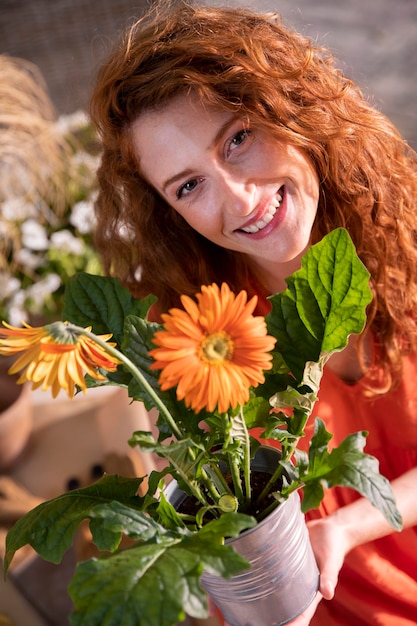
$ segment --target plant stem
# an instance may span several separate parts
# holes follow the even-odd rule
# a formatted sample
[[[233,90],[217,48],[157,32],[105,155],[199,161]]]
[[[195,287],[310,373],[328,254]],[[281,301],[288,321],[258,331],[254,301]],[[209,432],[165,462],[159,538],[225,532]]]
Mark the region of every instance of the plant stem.
[[[278,466],[275,472],[271,476],[261,493],[258,497],[256,503],[258,507],[269,494],[271,490],[273,484],[280,479],[283,472],[283,466]]]
[[[215,483],[204,467],[202,467],[200,471],[201,471],[201,476],[203,483],[216,504],[221,495],[217,489]],[[189,455],[195,460],[196,457],[193,449],[189,448]],[[184,474],[183,479],[188,483],[187,475],[186,477]],[[204,504],[209,506],[209,503],[205,500]]]
[[[124,354],[101,339],[98,336],[83,328],[72,324],[68,324],[69,327],[77,332],[90,338],[104,349],[110,354],[120,360],[130,372],[142,388],[143,390],[147,392],[154,402],[162,417],[165,421],[173,434],[179,439],[182,439],[182,433],[169,411],[148,382],[141,372]]]
[[[299,440],[304,434],[304,428],[310,414],[310,412],[295,407],[293,417],[288,420],[294,420],[295,416],[297,417],[296,421],[297,425],[294,432],[290,432],[293,436],[290,444],[282,445],[281,454],[281,461],[276,470],[273,474],[257,499],[257,505],[259,506],[271,491],[272,485],[280,479],[284,471],[284,464],[290,461],[298,445]],[[294,487],[294,489],[298,489],[298,487]]]
[[[261,511],[258,517],[258,523],[264,519],[276,508],[280,505],[282,501],[288,499],[291,494],[299,489],[303,487],[304,483],[300,480],[294,480],[285,490],[285,494],[283,495],[283,492],[281,492],[281,496],[283,496],[280,500],[276,499],[266,508]]]
[[[233,495],[232,491],[225,480],[224,477],[216,463],[209,462],[207,469],[207,487],[212,495],[216,502],[219,497],[225,493],[228,493],[229,495]],[[211,485],[212,493],[209,486],[209,485]]]
[[[250,442],[249,433],[247,429],[245,420],[243,415],[243,411],[241,407],[240,411],[242,416],[242,421],[244,425],[244,431],[245,435],[244,444],[244,463],[243,467],[244,477],[244,481],[246,493],[246,501],[249,502],[251,501],[251,481],[250,450]]]
[[[240,503],[244,503],[244,496],[243,492],[239,466],[234,455],[228,453],[229,466],[231,473],[232,478],[236,497]]]
[[[124,354],[101,339],[93,333],[80,327],[70,324],[69,326],[81,334],[86,335],[107,351],[111,355],[117,358],[122,362],[142,388],[147,392],[154,402],[162,417],[165,421],[173,434],[179,441],[183,438],[183,434],[170,413],[164,404],[148,382],[140,370]],[[182,478],[188,485],[195,498],[204,505],[208,504],[200,489],[195,487],[191,481],[189,481],[187,476],[183,475]],[[205,483],[214,500],[217,502],[220,496],[204,470],[202,470],[202,476]],[[189,453],[194,453],[190,448]]]

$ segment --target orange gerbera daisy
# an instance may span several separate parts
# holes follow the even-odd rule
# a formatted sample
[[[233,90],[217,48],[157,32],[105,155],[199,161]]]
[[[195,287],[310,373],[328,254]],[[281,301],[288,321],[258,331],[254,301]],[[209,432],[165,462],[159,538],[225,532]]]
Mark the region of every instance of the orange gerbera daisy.
[[[41,386],[44,391],[52,387],[52,394],[55,398],[61,389],[65,390],[71,399],[74,395],[76,384],[85,392],[87,388],[84,378],[86,373],[97,380],[105,380],[105,376],[98,370],[115,371],[120,361],[110,355],[90,337],[82,333],[92,328],[83,329],[63,322],[56,322],[42,327],[34,328],[25,323],[23,328],[16,328],[3,321],[4,328],[0,328],[0,355],[13,355],[23,352],[8,371],[11,375],[22,371],[18,383],[32,382],[33,390]],[[103,341],[108,341],[110,334],[97,336]],[[115,346],[113,342],[108,346]]]
[[[182,296],[181,300],[185,310],[174,308],[162,316],[164,329],[155,333],[154,342],[158,347],[149,352],[155,361],[150,368],[162,370],[159,379],[161,390],[166,390],[177,385],[177,398],[182,400],[197,413],[203,408],[212,411],[217,407],[219,412],[225,412],[229,409],[245,403],[249,398],[250,386],[255,387],[264,381],[264,371],[271,368],[272,357],[269,353],[275,345],[275,338],[268,335],[264,317],[252,315],[257,303],[257,296],[248,301],[246,291],[241,291],[236,297],[226,283],[222,283],[221,289],[215,284],[202,287],[201,293],[197,294],[197,303],[188,296]]]

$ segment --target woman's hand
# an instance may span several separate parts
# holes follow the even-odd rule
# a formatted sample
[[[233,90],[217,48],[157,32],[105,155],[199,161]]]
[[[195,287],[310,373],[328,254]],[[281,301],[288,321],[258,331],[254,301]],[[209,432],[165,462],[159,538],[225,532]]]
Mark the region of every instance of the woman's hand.
[[[321,599],[331,600],[334,594],[340,570],[347,554],[354,548],[392,533],[393,529],[377,508],[364,498],[360,498],[354,502],[339,509],[327,517],[307,522],[311,542],[320,573],[320,585],[318,595],[304,613],[291,622],[291,626],[307,626],[312,618]],[[417,524],[417,505],[415,495],[415,487],[417,479],[417,468],[413,468],[392,482],[393,493],[399,510],[402,516],[404,529]]]
[[[333,598],[338,579],[339,572],[343,564],[346,554],[352,549],[348,538],[333,516],[324,518],[310,521],[307,525],[309,531],[310,539],[320,573],[320,584],[319,591],[323,598],[330,600]]]
[[[393,529],[377,508],[364,498],[360,498],[352,503],[338,509],[327,517],[310,521],[307,525],[312,546],[320,573],[320,585],[318,593],[306,611],[289,623],[289,626],[308,626],[316,611],[318,605],[322,599],[331,600],[334,594],[340,570],[347,554],[354,548],[392,533]],[[395,480],[391,483],[398,508],[402,516],[404,528],[417,525],[417,504],[415,496],[415,487],[417,480],[417,468],[413,468]]]

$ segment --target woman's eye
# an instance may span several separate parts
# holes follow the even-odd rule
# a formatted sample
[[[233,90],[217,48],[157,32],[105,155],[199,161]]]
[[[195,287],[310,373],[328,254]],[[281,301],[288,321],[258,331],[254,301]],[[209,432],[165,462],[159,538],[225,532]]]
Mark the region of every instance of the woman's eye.
[[[239,146],[244,143],[247,138],[251,133],[252,132],[248,129],[242,129],[232,137],[232,138],[229,145],[229,151],[232,151]]]
[[[198,179],[193,179],[189,181],[188,181],[179,188],[176,194],[177,199],[179,199],[185,195],[186,195],[194,190],[198,183]]]

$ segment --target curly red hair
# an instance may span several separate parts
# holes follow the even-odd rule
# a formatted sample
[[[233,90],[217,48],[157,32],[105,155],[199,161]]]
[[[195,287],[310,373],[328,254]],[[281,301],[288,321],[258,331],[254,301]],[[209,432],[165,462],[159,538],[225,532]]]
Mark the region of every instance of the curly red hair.
[[[315,165],[320,181],[320,200],[311,239],[315,242],[338,226],[348,229],[359,255],[370,272],[374,298],[368,313],[368,324],[377,339],[387,390],[397,384],[401,376],[401,354],[416,347],[415,311],[417,302],[417,157],[388,119],[366,101],[357,85],[342,74],[328,50],[314,45],[309,39],[283,25],[278,15],[262,15],[247,9],[194,6],[188,2],[170,3],[163,1],[129,29],[100,71],[91,101],[91,115],[101,138],[103,149],[99,177],[97,245],[109,274],[118,276],[139,298],[151,292],[157,296],[162,310],[178,305],[180,293],[194,295],[202,284],[227,281],[233,290],[250,289],[253,282],[245,256],[217,247],[194,231],[141,177],[130,139],[130,126],[142,112],[164,106],[176,95],[192,92],[211,105],[249,119],[252,126],[267,130],[280,142],[286,142],[305,150]]]

